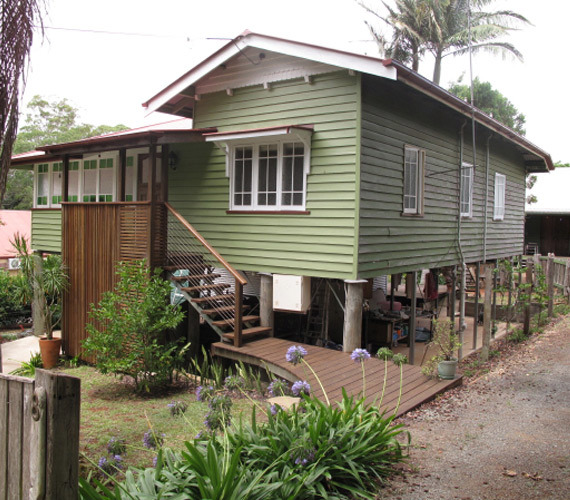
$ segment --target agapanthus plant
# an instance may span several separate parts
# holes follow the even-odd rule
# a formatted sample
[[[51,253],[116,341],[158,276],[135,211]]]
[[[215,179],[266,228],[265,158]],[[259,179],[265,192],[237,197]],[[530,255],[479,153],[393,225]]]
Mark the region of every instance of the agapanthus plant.
[[[358,348],[351,353],[351,358],[352,360],[361,364],[363,385],[362,396],[364,399],[366,396],[366,388],[365,369],[364,362],[371,357],[369,353],[366,349]]]
[[[296,381],[292,386],[292,392],[295,396],[299,396],[303,394],[309,395],[311,390],[310,384],[306,381]]]
[[[319,384],[321,388],[322,392],[327,403],[330,407],[330,401],[322,383],[320,379],[309,363],[308,364],[304,358],[307,354],[307,350],[301,346],[297,345],[289,347],[286,354],[286,360],[291,363],[295,365],[301,363],[309,369]]]

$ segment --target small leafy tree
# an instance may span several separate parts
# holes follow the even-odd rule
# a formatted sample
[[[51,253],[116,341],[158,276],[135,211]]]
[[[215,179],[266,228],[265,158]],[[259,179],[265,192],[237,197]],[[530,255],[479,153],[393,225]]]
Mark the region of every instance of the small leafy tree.
[[[103,293],[102,299],[97,306],[92,303],[90,314],[93,322],[85,326],[89,336],[83,343],[86,353],[95,357],[97,369],[103,373],[111,373],[130,376],[134,379],[136,392],[140,392],[171,383],[175,370],[181,366],[184,353],[190,344],[182,346],[180,342],[167,340],[166,332],[179,324],[184,315],[180,306],[169,304],[170,283],[161,278],[159,268],[152,271],[147,267],[146,260],[127,263],[119,263],[117,267],[118,282],[113,291]]]

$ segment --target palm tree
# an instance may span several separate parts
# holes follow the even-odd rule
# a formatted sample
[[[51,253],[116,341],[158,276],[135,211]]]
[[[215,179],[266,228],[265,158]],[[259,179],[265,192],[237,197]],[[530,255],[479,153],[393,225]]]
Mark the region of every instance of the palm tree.
[[[0,5],[0,66],[2,70],[0,74],[0,203],[2,200],[5,192],[8,170],[12,153],[12,146],[16,138],[18,122],[19,99],[31,46],[36,23],[41,25],[41,16],[44,7],[43,0],[1,0]]]
[[[461,55],[467,53],[470,45],[473,52],[485,51],[505,55],[509,54],[521,60],[523,56],[512,44],[498,40],[520,25],[531,24],[525,17],[515,12],[506,10],[487,12],[482,10],[494,0],[395,0],[395,9],[390,8],[383,0],[382,2],[388,12],[388,16],[381,16],[365,5],[362,6],[392,28],[392,40],[388,45],[386,39],[373,28],[372,33],[382,50],[389,56],[395,57],[399,55],[401,61],[405,63],[412,60],[412,69],[417,70],[416,62],[426,50],[432,53],[435,59],[433,83],[440,84],[442,59],[449,55]]]

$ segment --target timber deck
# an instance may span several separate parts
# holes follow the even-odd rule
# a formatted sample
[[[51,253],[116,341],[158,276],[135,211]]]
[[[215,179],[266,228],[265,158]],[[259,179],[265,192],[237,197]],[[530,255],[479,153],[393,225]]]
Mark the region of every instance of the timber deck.
[[[262,367],[291,382],[298,380],[308,380],[313,393],[323,401],[324,396],[318,382],[310,371],[304,364],[294,365],[286,361],[285,356],[288,348],[295,345],[302,345],[308,353],[305,359],[317,374],[331,402],[341,401],[343,387],[351,395],[358,397],[362,391],[362,370],[360,362],[351,361],[350,354],[315,346],[296,343],[273,337],[248,342],[239,348],[226,343],[219,342],[212,345],[213,355]],[[434,398],[439,394],[462,383],[462,377],[447,381],[434,380],[422,375],[420,367],[406,364],[403,368],[403,381],[401,402],[397,412],[399,416]],[[385,366],[384,361],[371,357],[365,363],[366,395],[368,402],[372,403],[375,399],[379,400],[383,388]],[[395,410],[399,398],[400,380],[400,368],[389,361],[388,366],[388,374],[386,387],[381,409],[391,413]]]

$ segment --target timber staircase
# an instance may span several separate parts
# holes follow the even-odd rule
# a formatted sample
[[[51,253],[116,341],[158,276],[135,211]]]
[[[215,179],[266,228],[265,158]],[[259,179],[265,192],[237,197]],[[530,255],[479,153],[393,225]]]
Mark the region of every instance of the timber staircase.
[[[270,334],[271,327],[259,326],[260,316],[245,313],[248,307],[243,304],[243,286],[248,283],[244,276],[236,270],[169,204],[165,203],[167,211],[167,235],[166,264],[163,268],[178,291],[220,337],[223,342],[230,342],[239,348],[243,342],[253,338]]]

